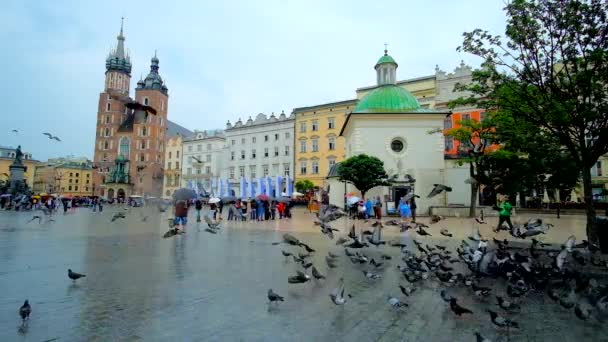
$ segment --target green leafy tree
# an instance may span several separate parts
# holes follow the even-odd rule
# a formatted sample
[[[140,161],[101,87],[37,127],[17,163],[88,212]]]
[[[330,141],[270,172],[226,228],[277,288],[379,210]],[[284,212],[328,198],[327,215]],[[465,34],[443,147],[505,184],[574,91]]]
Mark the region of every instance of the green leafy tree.
[[[367,191],[377,186],[386,186],[390,185],[387,175],[384,168],[384,163],[378,158],[373,156],[369,156],[365,154],[361,154],[348,158],[340,163],[337,170],[338,176],[340,181],[347,182],[354,185],[361,193],[362,197],[364,198]]]
[[[304,179],[306,180],[300,180],[295,183],[295,187],[298,192],[304,193],[314,188],[314,184],[312,181],[308,180]]]
[[[598,243],[592,193],[591,168],[602,155],[608,153],[608,52],[608,3],[601,0],[513,0],[506,4],[507,25],[504,38],[480,29],[465,33],[463,45],[458,49],[483,58],[482,68],[473,73],[474,83],[462,88],[471,91],[470,103],[478,103],[540,128],[545,134],[554,136],[578,165],[582,180],[587,219],[587,235],[590,242]]]

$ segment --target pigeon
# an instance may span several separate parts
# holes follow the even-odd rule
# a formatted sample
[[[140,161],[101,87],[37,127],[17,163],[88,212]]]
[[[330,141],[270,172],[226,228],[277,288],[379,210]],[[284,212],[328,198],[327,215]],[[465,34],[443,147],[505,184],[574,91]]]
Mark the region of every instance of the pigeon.
[[[557,256],[555,260],[555,264],[558,269],[561,270],[562,270],[564,265],[566,261],[567,253],[568,255],[568,250],[565,248],[561,250],[561,251]]]
[[[580,303],[578,303],[575,307],[574,311],[576,316],[580,319],[582,320],[586,320],[590,317],[592,310],[592,309]]]
[[[505,327],[509,328],[510,327],[517,328],[519,327],[518,323],[509,319],[500,316],[495,312],[491,310],[487,310],[487,311],[490,315],[492,323],[498,327]]]
[[[346,256],[351,257],[355,256],[356,255],[351,252],[346,248],[344,249]]]
[[[42,134],[45,135],[49,138],[49,139],[58,141],[59,142],[62,140],[59,137],[55,136],[54,136],[51,134],[47,132],[46,132]]]
[[[431,198],[439,194],[444,191],[449,192],[453,191],[452,190],[452,188],[441,184],[434,184],[434,187],[427,197],[430,198]]]
[[[321,232],[326,235],[331,239],[333,240],[334,238],[334,231],[340,231],[337,229],[335,229],[330,226],[328,225],[330,224],[323,223],[322,222],[320,226],[321,228]]]
[[[19,310],[19,314],[21,317],[23,321],[28,320],[32,310],[28,300],[25,300],[23,305],[21,306]]]
[[[202,161],[198,158],[194,156],[190,156],[192,159],[198,163],[202,163]]]
[[[416,288],[412,287],[405,287],[401,285],[399,285],[399,287],[401,291],[405,296],[409,296],[414,292],[416,291]]]
[[[333,259],[328,256],[326,256],[325,261],[326,259],[327,266],[330,268],[336,268],[337,266],[336,262],[335,264],[335,259]]]
[[[318,280],[319,279],[325,279],[326,277],[319,272],[313,265],[312,268],[312,274],[314,278]]]
[[[392,258],[391,256],[386,254],[382,254],[381,257],[383,260],[391,260]]]
[[[440,230],[440,234],[447,237],[453,237],[453,234],[449,233],[449,231],[447,229],[443,228]]]
[[[476,340],[476,342],[492,342],[491,340],[487,339],[480,334],[479,332],[475,332]]]
[[[431,224],[433,224],[437,223],[443,219],[443,217],[438,215],[431,215],[430,220],[431,218]],[[418,224],[418,226],[422,226],[422,224]]]
[[[431,234],[426,231],[421,227],[418,227],[418,230],[415,232],[421,236],[432,236]]]
[[[374,273],[367,271],[362,271],[365,276],[369,279],[374,280],[380,279],[382,276],[376,273]]]
[[[486,297],[486,296],[490,295],[491,289],[492,288],[478,286],[475,282],[472,282],[471,286],[476,296],[482,296]]]
[[[497,305],[501,307],[503,309],[507,311],[512,311],[521,309],[519,305],[504,299],[500,296],[496,296],[497,301]]]
[[[446,290],[441,290],[440,294],[443,301],[447,302],[445,303],[450,303],[450,302],[452,298],[453,297],[448,294],[447,294]]]
[[[477,217],[475,217],[475,221],[479,224],[487,224],[487,222],[485,222],[483,218]]]
[[[124,213],[118,212],[120,213],[115,213],[112,218],[111,221],[112,222],[113,222],[119,219],[124,219],[126,217]]]
[[[163,238],[169,238],[179,234],[179,230],[177,229],[169,229],[163,236]]]
[[[402,302],[398,299],[392,296],[388,295],[387,298],[387,300],[388,304],[395,308],[407,307],[409,305],[406,303]]]
[[[270,302],[271,303],[275,302],[284,301],[284,297],[281,296],[276,293],[271,289],[268,289],[268,291],[267,295]]]
[[[340,278],[338,286],[334,289],[332,291],[329,295],[332,301],[335,305],[342,305],[346,303],[346,299],[344,297],[344,290],[345,292],[344,286],[344,282],[343,278]]]
[[[30,220],[26,223],[29,223],[37,219],[39,224],[41,224],[42,217],[38,215],[34,215],[31,220]]]
[[[12,133],[18,134],[16,133],[18,133],[18,130],[16,129],[12,129]]]
[[[573,235],[571,235],[564,244],[565,247],[568,252],[572,252],[572,248],[574,247],[576,240],[575,236]]]
[[[345,243],[345,242],[349,242],[347,241],[349,240],[343,237],[339,237],[336,241],[336,245],[341,245]]]
[[[372,258],[370,261],[370,265],[374,266],[374,267],[378,268],[382,267],[383,263],[381,262],[377,262]]]
[[[307,269],[313,266],[313,264],[314,263],[310,262],[305,263],[303,260],[302,265],[302,267],[305,269]]]
[[[355,225],[353,224],[350,231],[349,230],[348,237],[352,239],[357,239],[356,233],[355,230]]]
[[[292,256],[292,253],[284,251],[285,250],[281,250],[283,256],[287,257]]]
[[[300,283],[304,283],[309,281],[310,280],[310,276],[307,275],[300,271],[296,271],[297,273],[297,275],[296,276],[292,276],[288,278],[288,283],[295,284]]]
[[[74,281],[80,278],[85,277],[86,277],[86,275],[77,273],[72,271],[71,269],[68,269],[68,277]]]
[[[460,316],[464,314],[470,314],[474,313],[470,310],[459,305],[456,298],[452,297],[451,299],[450,297],[450,309],[458,316]]]
[[[338,258],[339,256],[329,251],[328,252],[328,256],[333,259]]]

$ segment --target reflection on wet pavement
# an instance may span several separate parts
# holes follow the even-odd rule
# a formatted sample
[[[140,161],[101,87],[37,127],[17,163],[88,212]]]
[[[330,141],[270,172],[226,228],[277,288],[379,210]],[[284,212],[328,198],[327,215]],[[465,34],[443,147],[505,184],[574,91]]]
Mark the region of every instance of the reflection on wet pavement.
[[[396,269],[400,255],[398,247],[369,247],[364,252],[379,261],[383,252],[392,256],[380,271],[381,279],[369,280],[361,273],[370,265],[353,265],[341,248],[318,232],[308,213],[297,211],[295,219],[262,223],[240,222],[224,222],[222,231],[216,235],[204,232],[191,215],[187,233],[168,239],[160,238],[167,229],[167,214],[144,208],[132,208],[125,220],[109,222],[117,209],[109,207],[102,214],[82,209],[73,214],[57,215],[56,222],[45,224],[27,223],[32,213],[0,212],[0,341],[26,340],[39,341],[54,339],[70,341],[159,340],[252,341],[473,341],[475,330],[495,341],[540,341],[558,339],[565,341],[608,341],[608,328],[596,321],[583,322],[545,297],[536,295],[526,298],[522,313],[511,315],[523,328],[507,332],[494,329],[485,308],[497,308],[493,299],[481,300],[472,297],[467,289],[449,289],[462,305],[475,311],[470,317],[456,318],[438,294],[444,287],[435,280],[417,284],[418,290],[408,298],[401,294],[397,284],[408,284]],[[298,269],[293,260],[281,256],[281,249],[303,253],[301,248],[283,245],[272,246],[286,232],[290,232],[317,250],[311,260],[327,278],[302,284],[288,284],[286,279]],[[418,240],[431,243],[438,242],[453,247],[473,229],[462,221],[451,219],[430,228],[433,237]],[[328,295],[342,276],[345,280],[346,292],[352,296],[344,306],[334,306]],[[32,316],[28,325],[22,329],[17,310],[27,297],[32,305]],[[408,308],[398,311],[387,305],[386,298],[390,294],[409,304]],[[285,302],[269,306],[266,294],[269,287],[285,297]],[[324,259],[328,250],[340,255],[337,269],[328,269]],[[67,278],[67,268],[87,274],[86,278],[73,282]],[[438,234],[441,224],[457,234],[453,240],[444,239]],[[343,236],[351,222],[341,220],[332,224]],[[550,243],[570,234],[559,232],[543,238]],[[492,286],[498,294],[505,291],[489,280],[483,280],[481,285]],[[143,223],[137,210],[145,210],[149,218]],[[483,226],[482,235],[491,228]],[[398,233],[387,233],[389,239]]]

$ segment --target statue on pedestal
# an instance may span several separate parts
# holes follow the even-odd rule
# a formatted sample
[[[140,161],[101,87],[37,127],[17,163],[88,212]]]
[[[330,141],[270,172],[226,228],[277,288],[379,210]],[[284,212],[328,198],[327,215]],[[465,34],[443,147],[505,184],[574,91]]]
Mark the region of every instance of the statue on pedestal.
[[[21,150],[21,146],[19,145],[15,151],[15,158],[13,164],[14,165],[23,165],[23,159],[22,161],[23,154]]]

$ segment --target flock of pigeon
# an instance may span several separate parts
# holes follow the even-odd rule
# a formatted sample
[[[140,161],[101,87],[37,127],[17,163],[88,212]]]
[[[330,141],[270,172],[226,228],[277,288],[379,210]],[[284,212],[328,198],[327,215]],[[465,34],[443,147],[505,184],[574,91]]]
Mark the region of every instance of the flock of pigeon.
[[[394,266],[407,285],[396,284],[403,296],[402,298],[387,293],[387,303],[397,311],[409,306],[405,299],[421,288],[434,281],[441,288],[438,294],[455,317],[481,314],[463,306],[461,301],[453,293],[466,289],[474,300],[492,307],[485,312],[489,323],[501,330],[520,329],[517,317],[528,298],[545,294],[563,308],[569,310],[580,320],[604,322],[608,315],[608,285],[599,283],[584,267],[590,264],[605,273],[608,269],[608,262],[597,257],[598,247],[584,240],[577,244],[574,236],[570,236],[558,251],[532,237],[544,233],[552,226],[539,219],[533,219],[520,226],[515,226],[509,233],[520,239],[531,238],[531,244],[525,248],[514,248],[507,240],[489,239],[481,235],[478,228],[454,250],[446,246],[423,241],[431,235],[431,227],[421,223],[402,224],[396,220],[376,221],[371,224],[372,230],[361,230],[358,235],[354,224],[346,236],[338,236],[334,244],[344,247],[344,254],[358,270],[371,282],[382,277],[382,273],[392,268],[387,266],[393,258],[385,252],[376,261],[364,252],[366,248],[394,247],[400,249],[401,257],[400,263]],[[282,250],[282,255],[293,260],[298,267],[295,274],[288,277],[288,284],[303,284],[315,279],[321,280],[326,278],[309,258],[316,251],[310,245],[287,233],[283,235],[283,241],[272,243],[296,247],[294,251]],[[338,207],[330,206],[314,222],[329,239],[334,240],[337,229],[330,227],[331,222],[346,214]],[[382,230],[389,226],[398,226],[401,232],[410,231],[421,239],[411,239],[411,246],[401,240],[389,241],[382,240]],[[352,296],[346,293],[344,279],[340,278],[337,286],[329,294],[330,300],[336,305],[344,305]],[[330,250],[325,258],[329,273],[340,265],[340,256]],[[284,297],[269,288],[267,295],[271,304],[286,301]],[[477,341],[490,341],[477,332],[473,332]],[[453,236],[446,228],[440,228],[440,234],[449,237]],[[438,216],[431,216],[430,225],[439,222],[442,218]],[[485,224],[483,218],[475,218],[476,223]],[[497,283],[498,278],[505,280],[495,287],[489,285]]]
[[[41,133],[49,138],[47,139],[58,141],[56,142],[61,142],[62,140],[57,136],[47,132]],[[19,132],[20,131],[16,129],[12,129],[11,132],[17,135]]]

